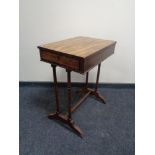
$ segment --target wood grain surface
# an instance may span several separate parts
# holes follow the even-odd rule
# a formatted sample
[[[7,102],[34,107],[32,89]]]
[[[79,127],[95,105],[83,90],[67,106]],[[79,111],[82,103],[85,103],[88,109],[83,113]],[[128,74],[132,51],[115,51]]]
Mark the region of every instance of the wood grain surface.
[[[87,37],[74,37],[76,38],[72,38],[52,43],[45,44],[37,47],[40,49],[40,55],[41,61],[43,61],[60,66],[66,69],[74,71],[80,73],[84,73],[88,71],[100,63],[114,53],[115,46],[116,42],[114,41],[108,40],[98,39]]]
[[[108,40],[98,39],[87,37],[74,37],[76,38],[72,38],[60,41],[39,46],[40,47],[64,53],[80,57],[84,58],[95,53],[96,52],[111,45],[115,43],[115,41]]]

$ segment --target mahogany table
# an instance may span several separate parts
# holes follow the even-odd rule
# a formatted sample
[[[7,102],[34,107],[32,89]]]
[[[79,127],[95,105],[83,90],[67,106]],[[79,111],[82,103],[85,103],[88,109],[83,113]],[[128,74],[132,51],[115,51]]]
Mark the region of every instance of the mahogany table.
[[[114,51],[116,43],[115,41],[108,40],[98,39],[87,37],[74,37],[76,38],[72,38],[56,42],[43,45],[39,46],[38,47],[40,51],[40,55],[41,61],[43,61],[51,64],[53,70],[54,86],[56,102],[56,109],[55,113],[50,113],[48,116],[49,119],[56,119],[61,121],[69,125],[73,130],[76,133],[80,136],[83,137],[83,133],[79,127],[75,124],[72,118],[72,114],[81,104],[89,95],[94,95],[104,103],[105,103],[105,100],[103,96],[99,93],[98,89],[98,85],[100,72],[101,62],[114,53]],[[60,112],[59,104],[58,91],[57,85],[56,66],[59,66],[65,68],[67,73],[67,77],[68,101],[68,111],[65,115]],[[81,93],[82,91],[85,95],[78,101],[76,105],[72,107],[71,104],[71,71],[74,71],[82,74],[86,73],[86,80],[85,87],[80,90]],[[88,86],[88,82],[89,70],[95,67],[98,64],[98,68],[96,81],[96,85],[94,90],[87,87]]]

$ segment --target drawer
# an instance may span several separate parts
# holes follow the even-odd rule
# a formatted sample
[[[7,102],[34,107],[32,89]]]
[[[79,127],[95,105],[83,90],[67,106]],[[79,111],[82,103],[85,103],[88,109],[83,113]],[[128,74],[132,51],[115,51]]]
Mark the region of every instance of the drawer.
[[[79,70],[79,60],[74,58],[75,57],[71,58],[73,57],[68,57],[63,55],[59,55],[48,51],[40,51],[41,60],[44,61],[51,63],[54,63],[60,66],[70,69],[77,71]]]

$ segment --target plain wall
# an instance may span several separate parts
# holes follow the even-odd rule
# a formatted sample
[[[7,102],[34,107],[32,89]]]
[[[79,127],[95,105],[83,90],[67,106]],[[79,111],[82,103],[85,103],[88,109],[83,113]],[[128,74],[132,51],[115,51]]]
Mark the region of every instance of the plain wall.
[[[68,38],[78,36],[86,36],[117,41],[115,50],[115,54],[110,57],[103,62],[101,68],[100,78],[100,82],[111,83],[134,83],[135,74],[134,65],[134,19],[134,0],[20,0],[20,61],[20,70],[19,77],[20,81],[49,81],[53,80],[52,69],[49,63],[45,63],[40,61],[39,51],[36,46],[46,43],[57,41]],[[58,81],[66,81],[66,70],[58,67],[57,69]],[[82,82],[85,80],[85,76],[74,72],[72,74],[72,81],[77,82]],[[95,67],[90,73],[89,82],[95,82],[96,76],[97,67]]]

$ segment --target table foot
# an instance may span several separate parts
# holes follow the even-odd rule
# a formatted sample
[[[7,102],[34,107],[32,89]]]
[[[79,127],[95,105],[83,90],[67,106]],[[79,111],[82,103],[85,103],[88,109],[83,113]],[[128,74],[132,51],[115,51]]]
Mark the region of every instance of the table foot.
[[[78,135],[82,138],[83,138],[83,133],[81,129],[75,124],[73,120],[69,120],[66,116],[59,113],[50,113],[48,116],[49,119],[55,119],[63,122],[64,123],[65,123]]]
[[[82,139],[83,137],[83,133],[81,129],[72,121],[71,122],[70,120],[69,125],[73,130],[74,132],[78,134]]]
[[[102,103],[106,104],[105,99],[101,94],[97,92],[98,93],[95,93],[96,98],[97,98],[102,101]]]
[[[78,93],[85,93],[90,92],[90,95],[94,95],[95,97],[101,101],[102,101],[102,103],[106,104],[105,98],[97,91],[94,90],[90,88],[82,88],[78,90]]]
[[[59,117],[59,113],[50,113],[48,116],[49,119],[58,119]]]

